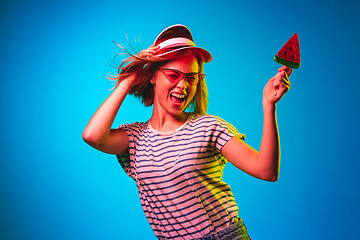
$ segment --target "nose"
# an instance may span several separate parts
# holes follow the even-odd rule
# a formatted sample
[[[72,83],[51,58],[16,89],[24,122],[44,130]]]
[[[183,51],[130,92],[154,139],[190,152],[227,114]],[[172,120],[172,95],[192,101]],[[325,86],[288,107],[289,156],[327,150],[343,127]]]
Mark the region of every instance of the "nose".
[[[177,83],[177,87],[183,89],[184,89],[188,88],[189,84],[186,79],[187,78],[183,78],[182,80]]]

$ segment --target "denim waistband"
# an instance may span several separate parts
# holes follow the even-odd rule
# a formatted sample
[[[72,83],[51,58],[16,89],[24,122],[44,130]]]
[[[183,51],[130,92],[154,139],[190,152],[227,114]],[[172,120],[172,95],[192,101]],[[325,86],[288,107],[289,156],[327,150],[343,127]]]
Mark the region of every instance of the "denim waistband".
[[[241,218],[239,218],[237,222],[230,225],[230,226],[215,233],[204,236],[204,237],[198,238],[195,240],[230,240],[234,239],[239,240],[251,240],[247,232],[246,226],[244,224]]]

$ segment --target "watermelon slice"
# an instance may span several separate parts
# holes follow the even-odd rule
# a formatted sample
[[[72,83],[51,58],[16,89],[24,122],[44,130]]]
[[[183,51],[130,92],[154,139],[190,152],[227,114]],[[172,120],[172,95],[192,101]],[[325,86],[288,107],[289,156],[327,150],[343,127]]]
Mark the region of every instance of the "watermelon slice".
[[[296,68],[296,69],[300,68],[300,52],[299,41],[297,33],[295,33],[286,43],[277,54],[274,58],[275,61],[283,65],[285,65],[291,68]]]

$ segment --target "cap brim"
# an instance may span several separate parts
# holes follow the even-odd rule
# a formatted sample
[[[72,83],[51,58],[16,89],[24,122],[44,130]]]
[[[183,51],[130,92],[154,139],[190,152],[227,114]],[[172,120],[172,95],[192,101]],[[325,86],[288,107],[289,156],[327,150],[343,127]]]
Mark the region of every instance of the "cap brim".
[[[155,56],[170,58],[175,57],[177,52],[189,49],[193,49],[194,50],[201,56],[205,63],[212,61],[212,55],[207,51],[205,49],[193,46],[183,46],[185,47],[181,47],[162,53]]]

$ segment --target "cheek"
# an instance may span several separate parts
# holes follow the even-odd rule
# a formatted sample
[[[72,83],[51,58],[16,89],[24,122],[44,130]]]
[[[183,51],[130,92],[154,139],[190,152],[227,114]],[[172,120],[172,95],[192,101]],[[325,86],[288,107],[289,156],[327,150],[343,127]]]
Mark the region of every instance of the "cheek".
[[[164,80],[160,78],[156,78],[154,77],[153,79],[155,94],[157,93],[158,94],[163,94],[169,90],[169,87]]]

